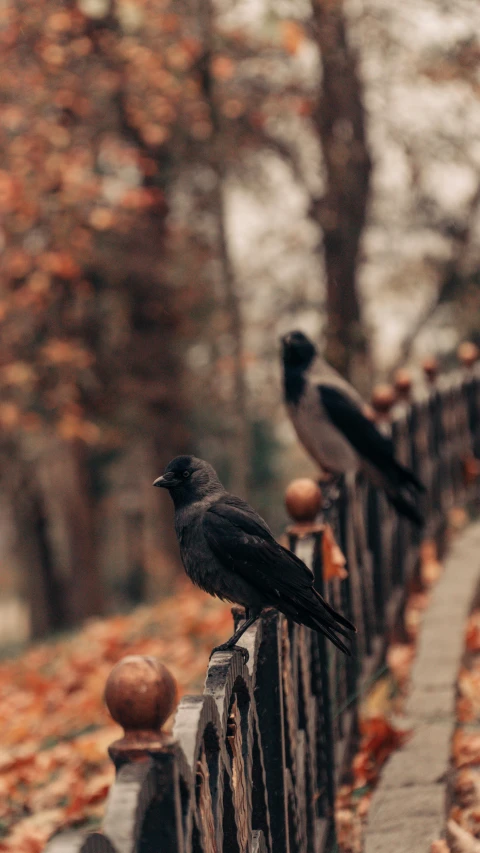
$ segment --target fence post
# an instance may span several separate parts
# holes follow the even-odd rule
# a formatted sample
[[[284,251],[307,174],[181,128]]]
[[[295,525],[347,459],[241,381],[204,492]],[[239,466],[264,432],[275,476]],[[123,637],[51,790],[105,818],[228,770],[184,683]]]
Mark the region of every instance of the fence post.
[[[402,403],[411,404],[412,388],[412,379],[410,371],[405,368],[399,368],[394,375],[394,387],[397,401]]]
[[[422,367],[428,388],[428,400],[427,404],[428,418],[428,449],[427,453],[431,467],[431,476],[429,484],[430,489],[429,500],[431,517],[436,533],[442,508],[442,502],[441,485],[439,481],[440,473],[439,455],[441,450],[442,438],[441,420],[439,408],[439,397],[437,387],[436,388],[439,369],[438,359],[432,356],[424,359],[422,363]]]
[[[175,709],[177,701],[176,683],[169,671],[158,659],[148,656],[132,655],[124,658],[112,669],[105,688],[105,699],[113,719],[124,728],[124,736],[111,745],[109,752],[117,771],[116,781],[111,790],[102,831],[113,843],[118,853],[142,853],[154,849],[160,834],[162,838],[162,853],[178,853],[183,840],[181,807],[175,744],[173,738],[162,730],[165,723]]]
[[[178,747],[171,736],[163,731],[163,726],[176,707],[177,695],[176,683],[169,671],[159,660],[149,656],[131,655],[124,658],[114,667],[107,680],[105,691],[106,702],[113,719],[124,728],[124,736],[111,745],[109,752],[116,769],[116,776],[108,795],[102,830],[86,835],[82,833],[63,833],[50,841],[44,853],[147,853],[158,848],[158,838],[162,838],[162,853],[179,853],[183,844],[182,810],[178,774]]]
[[[332,717],[332,690],[337,677],[336,650],[327,643],[324,636],[318,633],[312,632],[311,639],[312,647],[313,669],[311,675],[312,693],[317,697],[317,713],[320,724],[317,728],[317,758],[316,762],[318,791],[324,792],[319,804],[322,814],[333,820],[333,815],[335,792],[335,734]],[[324,581],[322,554],[323,520],[320,515],[323,507],[323,499],[320,487],[312,480],[303,477],[290,483],[285,494],[286,507],[294,523],[287,531],[291,547],[313,570],[315,577],[315,587],[322,596],[329,600],[329,592]]]
[[[378,497],[378,501],[382,508],[383,523],[381,531],[382,545],[380,549],[383,559],[375,560],[376,570],[382,574],[377,582],[382,584],[384,592],[382,599],[387,600],[394,585],[399,581],[399,561],[400,557],[397,545],[399,522],[397,514],[388,503],[386,498],[382,492]],[[396,400],[395,388],[388,384],[375,386],[372,393],[371,403],[375,413],[375,420],[377,427],[385,436],[392,438],[392,426],[391,413]]]
[[[461,385],[461,396],[465,405],[464,416],[465,420],[464,427],[464,437],[465,453],[461,461],[462,467],[463,481],[468,495],[472,491],[472,486],[478,479],[480,472],[480,463],[478,459],[480,452],[480,444],[477,437],[480,412],[478,383],[478,379],[475,369],[480,356],[480,352],[477,346],[470,342],[464,342],[458,347],[457,357],[462,366],[463,379]]]

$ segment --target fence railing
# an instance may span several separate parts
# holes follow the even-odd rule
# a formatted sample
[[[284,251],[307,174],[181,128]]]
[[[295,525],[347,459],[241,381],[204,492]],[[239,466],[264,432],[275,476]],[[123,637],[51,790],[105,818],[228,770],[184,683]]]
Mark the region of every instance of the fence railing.
[[[238,651],[217,652],[209,663],[203,695],[183,697],[178,706],[172,735],[166,735],[161,729],[175,705],[175,684],[169,672],[156,659],[131,655],[116,664],[106,686],[107,706],[126,734],[109,749],[117,773],[108,797],[102,831],[85,836],[76,832],[64,832],[50,841],[47,853],[322,853],[334,839],[334,792],[347,769],[355,744],[360,698],[384,657],[387,640],[398,619],[409,583],[419,576],[420,534],[392,510],[383,496],[360,477],[335,490],[327,486],[322,493],[299,482],[290,489],[288,504],[294,523],[287,531],[290,547],[313,569],[317,590],[358,626],[352,658],[345,657],[319,634],[291,623],[275,610],[267,611],[241,639],[251,653],[247,665]],[[466,503],[478,472],[474,452],[479,450],[480,372],[472,357],[464,357],[461,371],[439,378],[433,361],[424,365],[429,387],[411,402],[409,377],[403,372],[397,376],[396,391],[380,388],[372,400],[379,428],[391,433],[399,459],[411,466],[426,487],[423,507],[427,522],[421,537],[431,539],[441,548],[449,509]],[[331,568],[331,533],[346,557],[348,573],[343,580]],[[242,619],[241,609],[234,609],[234,620]]]

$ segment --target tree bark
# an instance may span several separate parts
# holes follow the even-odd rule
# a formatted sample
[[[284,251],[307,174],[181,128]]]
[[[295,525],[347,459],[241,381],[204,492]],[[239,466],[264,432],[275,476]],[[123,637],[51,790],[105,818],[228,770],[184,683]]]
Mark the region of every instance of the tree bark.
[[[321,56],[323,74],[320,97],[314,119],[322,147],[327,179],[327,188],[324,197],[313,205],[313,214],[323,229],[327,288],[327,338],[326,355],[330,362],[359,386],[364,386],[370,369],[368,340],[364,328],[358,292],[357,275],[359,248],[366,217],[371,166],[366,139],[362,89],[355,52],[348,42],[346,24],[342,3],[337,0],[313,0],[314,31]]]
[[[45,515],[45,534],[49,547],[55,583],[63,594],[52,601],[54,611],[52,628],[79,626],[87,618],[101,614],[104,610],[104,588],[98,567],[98,557],[95,541],[94,508],[90,483],[86,446],[80,440],[66,441],[52,435],[36,464],[41,501]]]
[[[417,339],[420,334],[434,317],[438,309],[447,303],[460,300],[470,281],[468,270],[468,251],[475,236],[476,216],[480,202],[480,182],[471,198],[464,226],[454,237],[452,241],[452,256],[445,264],[441,274],[437,291],[431,301],[419,315],[415,322],[406,335],[401,344],[399,355],[391,372],[392,374],[410,358]]]

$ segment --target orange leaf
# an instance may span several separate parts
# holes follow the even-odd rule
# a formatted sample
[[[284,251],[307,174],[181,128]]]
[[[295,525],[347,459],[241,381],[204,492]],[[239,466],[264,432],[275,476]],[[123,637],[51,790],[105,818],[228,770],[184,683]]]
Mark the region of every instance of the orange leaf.
[[[466,632],[466,646],[468,651],[475,652],[480,651],[480,610],[475,610],[471,615],[468,620]]]
[[[219,55],[212,60],[211,69],[214,77],[219,80],[228,80],[233,76],[235,68],[233,61],[228,57]]]
[[[413,645],[407,644],[395,644],[390,646],[387,652],[387,664],[395,680],[401,688],[407,682],[414,657],[415,651]]]
[[[458,730],[455,734],[453,740],[453,748],[452,750],[454,761],[457,767],[462,767],[480,764],[480,734]]]
[[[334,536],[333,531],[330,525],[326,524],[324,530],[322,540],[322,560],[324,581],[328,581],[334,578],[344,579],[349,575],[345,568],[346,560],[340,548],[336,542]]]
[[[300,46],[305,39],[305,33],[302,27],[295,21],[283,21],[280,26],[281,28],[281,42],[286,51],[291,55],[296,54]]]

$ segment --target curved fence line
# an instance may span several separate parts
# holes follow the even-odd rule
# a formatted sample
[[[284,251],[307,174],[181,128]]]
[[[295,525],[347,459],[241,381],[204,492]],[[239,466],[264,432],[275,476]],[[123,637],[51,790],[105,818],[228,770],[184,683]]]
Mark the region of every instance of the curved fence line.
[[[116,767],[116,778],[109,795],[102,831],[85,836],[71,831],[57,836],[48,843],[47,853],[321,853],[334,841],[334,793],[348,766],[356,742],[359,699],[377,672],[383,672],[385,647],[393,629],[401,630],[401,610],[409,584],[417,578],[420,564],[420,534],[406,521],[397,517],[383,495],[360,477],[336,489],[325,488],[321,516],[306,519],[303,506],[287,532],[290,547],[314,570],[316,589],[358,626],[353,657],[345,657],[322,636],[292,623],[274,610],[266,612],[241,640],[251,653],[246,665],[239,651],[216,652],[208,667],[203,695],[184,697],[179,704],[172,737],[162,733],[172,694],[171,675],[151,659],[131,656],[118,664],[107,694],[109,708],[124,728],[126,736],[109,750]],[[480,371],[471,365],[449,376],[437,378],[434,370],[429,370],[430,388],[410,403],[408,382],[397,388],[401,399],[390,412],[392,400],[376,400],[378,427],[391,433],[399,459],[410,466],[426,486],[423,508],[427,523],[422,535],[442,549],[449,510],[474,498],[480,400]],[[331,531],[347,559],[348,575],[342,580],[326,573],[326,530]],[[233,609],[236,622],[244,616],[240,608]]]

